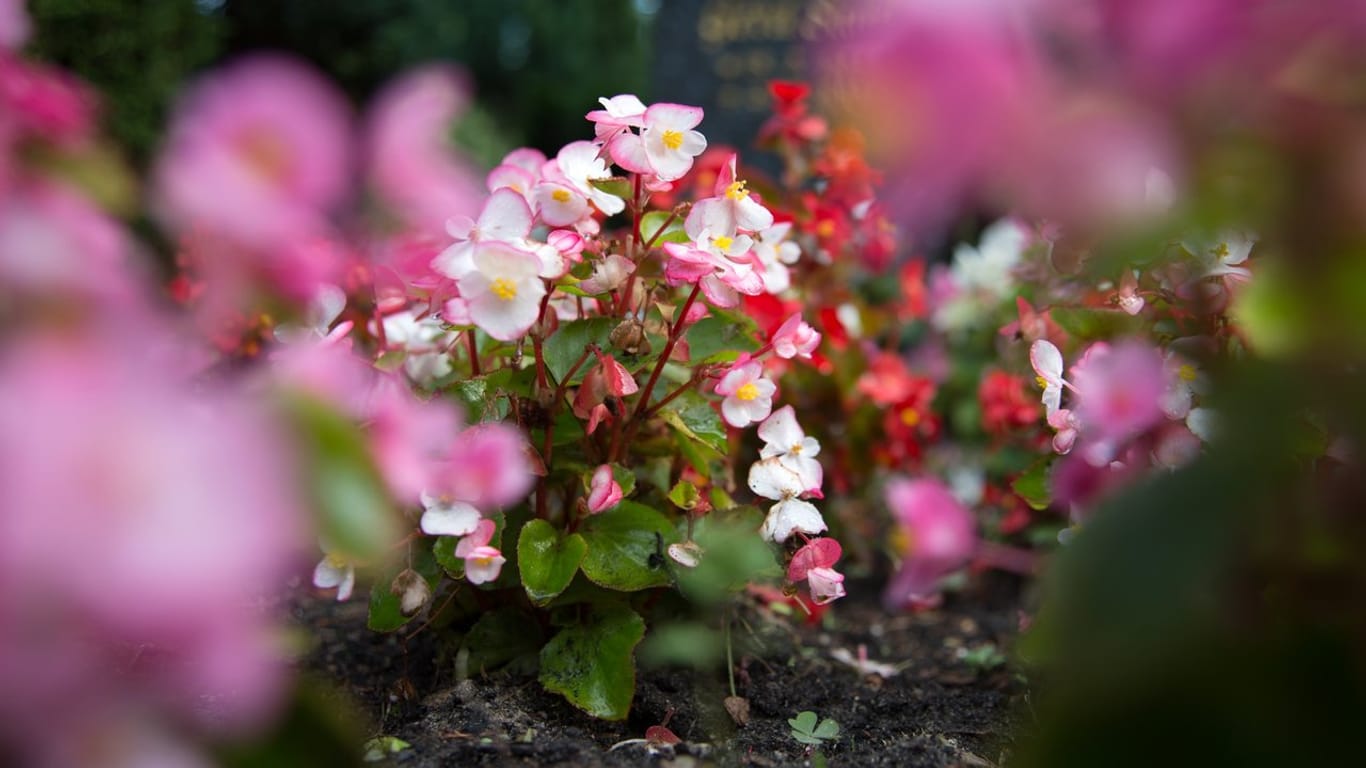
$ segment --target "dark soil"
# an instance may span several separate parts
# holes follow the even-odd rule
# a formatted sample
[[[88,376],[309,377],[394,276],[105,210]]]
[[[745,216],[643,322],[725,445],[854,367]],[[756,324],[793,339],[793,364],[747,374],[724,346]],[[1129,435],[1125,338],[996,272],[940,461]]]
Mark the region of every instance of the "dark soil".
[[[739,611],[734,633],[737,693],[749,701],[749,723],[738,728],[721,705],[729,692],[725,670],[640,668],[637,694],[627,722],[596,721],[540,687],[533,674],[505,671],[457,682],[438,631],[376,635],[365,628],[365,601],[337,604],[309,597],[295,611],[317,642],[302,664],[308,673],[342,689],[370,722],[373,735],[393,735],[413,745],[391,759],[400,766],[818,765],[823,760],[837,766],[996,766],[1009,756],[1016,717],[1026,709],[1027,688],[1011,665],[990,657],[991,645],[1008,656],[1018,621],[1019,584],[1003,576],[982,577],[973,591],[948,596],[940,609],[910,615],[887,615],[868,597],[838,602],[822,626],[808,626],[798,617],[778,616],[752,600]],[[787,720],[805,709],[839,723],[839,737],[812,751],[792,738]],[[838,648],[856,655],[861,644],[870,660],[900,667],[888,679],[862,673],[833,657]],[[684,743],[652,751],[643,743],[612,746],[641,736],[664,718]],[[876,595],[874,585],[857,585],[852,594]]]

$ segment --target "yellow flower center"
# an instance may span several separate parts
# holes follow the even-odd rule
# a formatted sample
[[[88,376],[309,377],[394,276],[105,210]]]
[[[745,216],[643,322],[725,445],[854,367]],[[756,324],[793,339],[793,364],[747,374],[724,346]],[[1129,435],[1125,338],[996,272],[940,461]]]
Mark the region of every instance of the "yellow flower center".
[[[901,420],[904,425],[908,427],[915,427],[920,423],[921,417],[918,411],[913,408],[906,408],[901,413]]]
[[[556,189],[552,192],[551,196],[554,201],[562,204],[570,202],[571,196],[567,190],[562,189]]]
[[[1184,364],[1179,367],[1177,371],[1179,378],[1187,382],[1193,382],[1197,377],[1197,373],[1193,366],[1188,364]]]
[[[1219,243],[1218,245],[1210,249],[1212,254],[1217,257],[1222,258],[1229,256],[1229,249],[1226,243]]]
[[[679,150],[683,141],[683,136],[681,132],[670,129],[663,131],[661,139],[662,143],[670,150]]]
[[[1046,379],[1042,376],[1037,376],[1036,381],[1038,385],[1042,389],[1047,389],[1048,383]]]
[[[732,200],[739,201],[745,199],[749,194],[746,188],[747,182],[743,180],[737,180],[729,184],[725,192],[725,196]]]
[[[816,232],[819,237],[828,238],[832,236],[835,232],[835,224],[833,220],[829,219],[823,219],[816,225]]]
[[[733,238],[725,236],[719,236],[712,239],[713,244],[718,250],[725,251],[729,249],[733,244]]]
[[[491,289],[492,293],[499,299],[503,301],[510,301],[516,298],[517,294],[516,286],[514,282],[506,278],[497,278],[492,282]]]
[[[739,400],[748,402],[756,399],[759,395],[759,389],[754,383],[750,382],[743,385],[737,389],[735,395]]]
[[[798,444],[794,444],[790,447],[789,452],[794,455],[800,455],[802,451],[802,446],[799,442]]]
[[[486,568],[491,566],[493,562],[493,558],[489,557],[475,557],[477,558],[472,558],[475,565],[479,567]]]
[[[347,558],[339,553],[328,553],[325,558],[326,563],[333,569],[344,569],[348,564]]]

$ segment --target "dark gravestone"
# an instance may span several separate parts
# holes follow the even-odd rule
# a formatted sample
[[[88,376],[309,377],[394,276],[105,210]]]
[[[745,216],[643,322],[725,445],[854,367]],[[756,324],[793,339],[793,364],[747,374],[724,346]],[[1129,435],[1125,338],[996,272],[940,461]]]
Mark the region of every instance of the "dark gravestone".
[[[767,84],[774,79],[807,80],[806,39],[812,37],[812,10],[827,5],[829,0],[663,0],[653,24],[654,49],[651,100],[702,106],[707,114],[700,128],[712,146],[724,144],[738,148],[746,162],[775,172],[777,158],[757,155],[753,149],[759,130],[772,108]]]

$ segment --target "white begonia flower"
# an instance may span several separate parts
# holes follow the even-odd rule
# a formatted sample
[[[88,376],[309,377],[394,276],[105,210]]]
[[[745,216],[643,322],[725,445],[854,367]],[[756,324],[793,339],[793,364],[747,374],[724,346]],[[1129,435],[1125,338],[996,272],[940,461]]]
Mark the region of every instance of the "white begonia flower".
[[[1210,408],[1202,407],[1197,407],[1189,410],[1185,420],[1187,428],[1202,441],[1208,443],[1218,436],[1219,429],[1219,418],[1217,413]]]
[[[796,473],[803,486],[803,492],[819,490],[823,481],[823,468],[815,458],[820,453],[820,443],[814,438],[806,435],[796,420],[792,406],[788,405],[776,411],[760,425],[757,431],[758,435],[765,443],[760,452],[761,459],[777,458],[780,464]]]
[[[608,179],[611,175],[604,160],[600,156],[600,147],[592,142],[578,141],[565,145],[558,154],[556,161],[561,171],[572,187],[585,196],[600,210],[607,215],[613,215],[624,210],[625,204],[623,200],[592,185],[590,181]]]
[[[493,192],[484,204],[477,221],[466,217],[457,217],[447,221],[446,230],[457,242],[444,250],[432,260],[431,267],[439,273],[456,280],[474,269],[474,256],[480,244],[494,242],[515,242],[525,240],[532,228],[533,214],[525,197],[512,188],[502,187]]]
[[[540,302],[546,291],[545,284],[539,276],[542,264],[536,256],[501,243],[492,243],[478,249],[474,255],[474,270],[461,277],[458,283],[461,297],[466,304],[470,321],[499,341],[513,341],[525,334],[539,316]]]
[[[313,586],[323,589],[337,588],[337,601],[346,601],[352,594],[355,583],[355,565],[344,555],[334,550],[326,543],[322,541],[321,546],[325,556],[315,566],[312,578]]]
[[[1231,276],[1243,279],[1249,279],[1252,273],[1247,268],[1240,266],[1247,260],[1253,247],[1257,241],[1257,235],[1243,232],[1227,232],[1211,241],[1182,242],[1182,247],[1194,256],[1202,271],[1200,276],[1205,277]]]
[[[1009,219],[1003,219],[989,226],[981,235],[978,246],[962,243],[955,250],[951,272],[955,282],[961,290],[971,293],[981,292],[993,297],[1004,297],[1013,289],[1014,283],[1011,271],[1018,263],[1029,240],[1029,232],[1018,223]]]
[[[420,522],[421,530],[428,535],[447,536],[463,536],[474,532],[483,518],[478,509],[465,502],[435,497],[423,492],[420,499],[424,509]]]
[[[778,456],[756,462],[750,469],[748,484],[751,490],[758,495],[778,502],[771,507],[761,529],[761,535],[765,540],[781,543],[796,532],[814,535],[826,531],[827,527],[819,511],[812,504],[797,498],[808,489],[798,473],[783,465]]]
[[[408,309],[388,315],[383,318],[384,338],[389,345],[407,350],[408,354],[404,361],[404,370],[412,381],[422,384],[428,384],[452,372],[451,356],[445,351],[457,338],[457,334],[446,329],[438,317],[431,315],[418,319],[416,310]]]
[[[1046,415],[1050,416],[1060,408],[1062,388],[1066,382],[1062,377],[1064,362],[1061,352],[1049,341],[1041,339],[1034,341],[1030,348],[1030,362],[1036,373],[1038,382],[1043,388],[1042,402],[1046,409]]]

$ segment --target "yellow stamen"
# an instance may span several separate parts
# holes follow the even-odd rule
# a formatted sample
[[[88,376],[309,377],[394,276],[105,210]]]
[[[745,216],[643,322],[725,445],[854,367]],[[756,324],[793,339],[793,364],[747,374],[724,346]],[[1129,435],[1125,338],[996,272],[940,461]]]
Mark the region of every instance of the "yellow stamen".
[[[487,557],[477,557],[473,559],[475,565],[485,568],[491,566],[493,562],[493,558]]]
[[[1037,376],[1036,381],[1038,385],[1042,389],[1047,389],[1048,383],[1046,379],[1042,376]]]
[[[1229,249],[1226,243],[1219,243],[1218,245],[1210,249],[1212,254],[1217,257],[1222,258],[1229,255]]]
[[[756,399],[759,395],[759,388],[752,382],[743,385],[736,390],[735,395],[739,400],[748,402]]]
[[[551,196],[554,201],[562,204],[570,202],[571,196],[567,190],[562,189],[556,189],[552,192]]]
[[[670,150],[679,150],[683,141],[683,136],[681,132],[669,129],[664,131],[661,138],[662,143]]]
[[[904,425],[908,427],[915,427],[920,423],[921,417],[918,411],[913,408],[907,408],[901,412],[901,420]]]
[[[794,455],[800,455],[802,451],[802,445],[799,443],[791,446],[789,452]]]
[[[828,238],[832,236],[835,232],[835,224],[833,220],[829,219],[824,219],[819,221],[816,227],[816,232],[819,237]]]
[[[1177,371],[1179,378],[1187,382],[1192,382],[1198,377],[1195,369],[1192,365],[1184,364],[1179,367]]]
[[[343,555],[336,553],[328,553],[325,558],[326,563],[333,569],[343,569],[348,565],[348,561]]]
[[[725,192],[725,196],[732,200],[739,201],[745,199],[749,194],[746,188],[747,182],[743,180],[737,180],[729,184]]]
[[[713,244],[718,250],[725,251],[729,249],[733,244],[733,238],[725,236],[719,236],[712,239]]]
[[[506,278],[496,278],[491,285],[491,290],[497,298],[503,301],[510,301],[516,298],[517,294],[517,289],[514,282]]]

